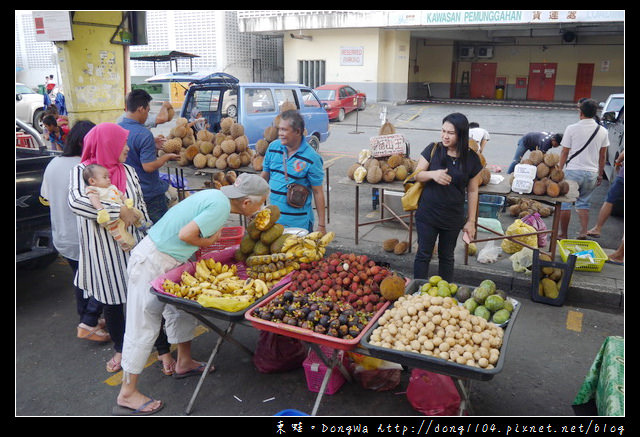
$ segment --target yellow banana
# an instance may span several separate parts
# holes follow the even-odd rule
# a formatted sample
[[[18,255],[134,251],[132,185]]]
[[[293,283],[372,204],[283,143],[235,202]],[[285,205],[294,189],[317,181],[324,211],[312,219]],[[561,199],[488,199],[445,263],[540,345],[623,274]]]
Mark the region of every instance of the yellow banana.
[[[322,232],[316,231],[306,235],[306,237],[305,238],[313,240],[317,240],[321,238],[323,236]]]
[[[185,284],[191,286],[197,285],[198,282],[196,278],[186,271],[183,271],[181,275],[181,281]]]
[[[320,238],[319,243],[320,245],[325,246],[329,244],[334,238],[335,236],[335,232],[331,231],[332,232],[329,232],[322,237]]]

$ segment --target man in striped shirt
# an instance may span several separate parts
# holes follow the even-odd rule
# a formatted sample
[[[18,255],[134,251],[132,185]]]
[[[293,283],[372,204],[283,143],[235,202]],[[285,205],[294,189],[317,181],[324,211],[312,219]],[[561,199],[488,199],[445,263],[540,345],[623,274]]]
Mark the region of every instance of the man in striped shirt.
[[[309,145],[304,136],[304,121],[301,115],[295,110],[290,110],[282,113],[278,129],[278,139],[270,144],[265,156],[263,163],[262,177],[269,182],[271,190],[270,203],[276,205],[280,210],[281,215],[278,222],[287,227],[297,227],[313,231],[315,221],[311,198],[313,197],[318,217],[318,230],[326,233],[325,210],[325,200],[322,184],[324,179],[323,158]],[[287,186],[292,183],[297,183],[305,186],[311,191],[304,205],[300,208],[292,207],[287,201]]]

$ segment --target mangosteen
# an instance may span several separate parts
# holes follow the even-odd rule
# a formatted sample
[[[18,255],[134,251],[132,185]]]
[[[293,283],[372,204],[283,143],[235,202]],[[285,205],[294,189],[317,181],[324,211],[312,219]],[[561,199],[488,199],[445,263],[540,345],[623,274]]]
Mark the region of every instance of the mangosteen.
[[[286,323],[289,325],[293,326],[297,326],[298,324],[298,322],[296,318],[292,317],[290,317],[287,321]]]
[[[316,333],[323,334],[326,332],[326,328],[320,324],[319,324],[314,327],[314,330]]]
[[[329,326],[330,319],[329,316],[325,315],[324,315],[322,316],[321,316],[318,322],[318,323],[326,328]]]
[[[319,309],[319,305],[316,303],[314,302],[309,305],[309,306],[310,311],[317,311]]]
[[[300,327],[301,327],[304,329],[314,330],[314,323],[310,321],[306,320],[304,321],[303,321]]]
[[[348,330],[348,334],[354,337],[354,338],[358,336],[360,334],[360,330],[357,326],[353,325],[351,326],[350,326]]]
[[[277,308],[273,310],[272,314],[274,319],[281,320],[282,320],[285,315],[285,311],[281,308]]]
[[[331,326],[327,332],[328,335],[334,337],[339,337],[339,332],[337,328],[332,327]]]
[[[307,320],[312,321],[314,322],[318,320],[320,316],[319,312],[316,310],[314,311],[310,311],[307,316]]]
[[[348,315],[343,312],[338,318],[339,324],[343,325],[347,324],[349,319]]]
[[[329,323],[329,327],[332,328],[338,329],[340,325],[341,324],[339,320],[335,318],[332,318]]]
[[[290,302],[293,300],[294,294],[290,291],[288,290],[284,292],[282,296],[285,303],[286,302]]]
[[[266,320],[270,320],[273,318],[273,314],[271,311],[264,309],[266,310],[261,311],[260,316],[261,319]]]

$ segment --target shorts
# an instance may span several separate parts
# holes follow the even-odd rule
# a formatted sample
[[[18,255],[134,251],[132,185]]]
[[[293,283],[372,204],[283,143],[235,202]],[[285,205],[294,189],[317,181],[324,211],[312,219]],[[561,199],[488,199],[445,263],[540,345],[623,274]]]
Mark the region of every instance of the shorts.
[[[579,195],[575,203],[575,209],[590,209],[590,199],[593,192],[597,185],[598,173],[584,170],[565,170],[565,179],[575,181],[578,185],[578,191]],[[571,210],[572,204],[570,203],[562,203],[561,210]]]
[[[606,202],[611,203],[615,203],[619,200],[624,198],[624,178],[620,177],[615,177],[615,178],[609,189],[608,194],[607,192]]]

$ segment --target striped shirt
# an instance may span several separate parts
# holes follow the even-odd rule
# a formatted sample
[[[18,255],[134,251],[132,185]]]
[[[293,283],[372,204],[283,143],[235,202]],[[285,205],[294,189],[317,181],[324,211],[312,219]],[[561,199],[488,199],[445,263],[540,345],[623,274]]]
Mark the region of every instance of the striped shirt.
[[[101,303],[112,305],[122,304],[126,302],[127,279],[127,264],[129,257],[129,252],[124,252],[105,227],[101,226],[97,223],[97,211],[92,205],[85,193],[86,186],[81,174],[86,165],[80,163],[71,170],[71,178],[69,190],[69,205],[77,219],[80,242],[80,254],[78,272],[74,280],[74,284],[83,290],[86,297],[91,296]],[[129,165],[124,164],[127,177],[125,196],[134,200],[134,206],[143,212],[145,219],[149,220],[140,185],[136,171]],[[112,220],[118,218],[121,206],[116,204],[102,204]],[[144,234],[132,225],[129,229],[137,243],[144,238]]]
[[[295,208],[287,205],[287,185],[292,182],[307,186],[310,190],[314,186],[321,186],[324,180],[323,161],[322,157],[309,145],[304,137],[300,146],[294,154],[287,158],[286,146],[282,145],[279,139],[270,143],[263,162],[263,171],[269,172],[270,202],[279,207],[281,215],[278,222],[286,227],[298,227],[313,230],[314,214],[312,206],[312,195],[308,196],[305,206],[301,208]],[[287,182],[285,177],[284,166],[286,161]]]

